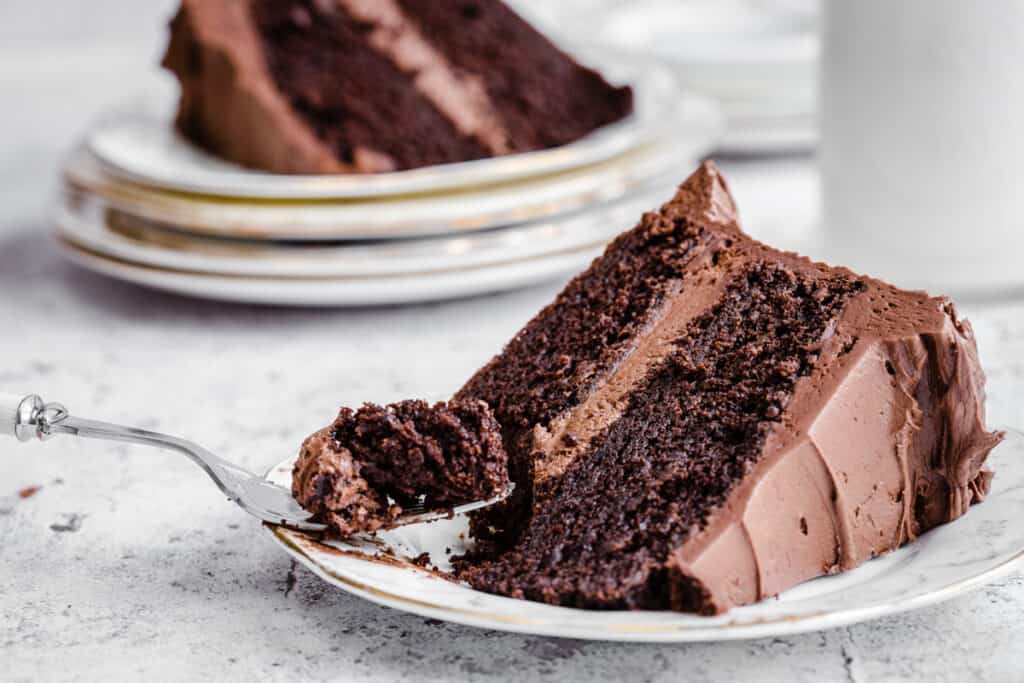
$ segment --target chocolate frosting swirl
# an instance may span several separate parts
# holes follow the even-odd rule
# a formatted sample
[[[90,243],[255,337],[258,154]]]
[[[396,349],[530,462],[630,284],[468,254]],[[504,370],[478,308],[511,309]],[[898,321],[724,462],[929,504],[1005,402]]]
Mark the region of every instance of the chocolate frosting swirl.
[[[668,567],[680,585],[698,586],[705,597],[699,610],[712,614],[768,597],[812,577],[846,571],[912,540],[930,528],[956,519],[986,495],[993,474],[983,466],[988,453],[1004,436],[985,429],[984,382],[973,331],[948,299],[902,289],[846,271],[864,284],[864,290],[850,301],[823,345],[815,373],[800,380],[783,419],[768,438],[764,456],[720,508],[673,555]],[[738,245],[734,263],[773,255],[797,270],[825,272],[826,266],[752,242]]]

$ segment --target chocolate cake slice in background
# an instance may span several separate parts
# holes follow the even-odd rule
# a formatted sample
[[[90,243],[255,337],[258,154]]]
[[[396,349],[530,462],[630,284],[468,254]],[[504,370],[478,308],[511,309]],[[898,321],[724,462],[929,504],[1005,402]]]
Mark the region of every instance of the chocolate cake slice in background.
[[[596,72],[577,64],[498,0],[184,0],[174,21],[164,65],[176,75],[182,87],[177,126],[188,138],[228,160],[273,172],[306,174],[393,171],[555,147],[577,140],[595,129],[629,115],[633,98],[629,87],[612,87]]]
[[[983,463],[1002,436],[985,430],[983,380],[972,332],[947,299],[931,297],[767,247],[742,233],[729,190],[713,164],[705,163],[666,205],[619,238],[458,392],[457,401],[488,400],[502,429],[516,491],[508,502],[480,513],[473,522],[478,551],[460,562],[459,576],[477,589],[548,603],[589,608],[648,608],[715,613],[767,597],[815,576],[848,570],[963,514],[986,494],[991,476]]]
[[[477,401],[442,403],[431,406],[422,401],[406,401],[382,407],[368,403],[357,411],[344,407],[333,424],[305,440],[293,473],[293,495],[300,504],[328,525],[334,533],[343,536],[393,527],[404,507],[422,500],[426,510],[443,510],[499,495],[508,488],[507,458],[498,427],[485,403]]]

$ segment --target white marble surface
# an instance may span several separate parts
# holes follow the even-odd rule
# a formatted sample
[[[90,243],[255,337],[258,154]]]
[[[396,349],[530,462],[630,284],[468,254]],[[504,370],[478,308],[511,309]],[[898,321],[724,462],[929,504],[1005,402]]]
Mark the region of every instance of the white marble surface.
[[[225,502],[194,466],[178,456],[129,447],[54,441],[33,447],[0,442],[0,680],[212,679],[410,681],[487,680],[900,681],[1023,680],[1024,672],[1024,579],[1017,575],[950,603],[883,621],[801,637],[739,643],[678,646],[630,646],[524,637],[442,624],[375,607],[327,587],[272,547],[252,519]],[[338,403],[443,394],[453,389],[558,290],[555,283],[515,293],[414,308],[318,312],[224,306],[145,292],[79,271],[59,260],[49,240],[46,213],[58,159],[94,112],[154,78],[150,67],[169,1],[76,3],[6,0],[0,7],[0,238],[0,391],[37,391],[84,414],[188,436],[255,470],[276,462],[331,416]],[[811,160],[724,163],[752,232],[800,245],[800,232],[815,222],[817,175]],[[1024,425],[1024,301],[1006,298],[964,305],[976,326],[989,375],[992,414],[997,422]],[[24,500],[17,492],[32,485],[42,489]]]

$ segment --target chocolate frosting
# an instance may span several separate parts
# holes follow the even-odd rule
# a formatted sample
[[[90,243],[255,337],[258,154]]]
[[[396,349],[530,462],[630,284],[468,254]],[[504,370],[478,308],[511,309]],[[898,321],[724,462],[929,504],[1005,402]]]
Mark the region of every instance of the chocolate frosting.
[[[708,594],[706,611],[718,612],[770,596],[811,577],[845,571],[911,540],[932,527],[955,519],[986,494],[992,474],[981,467],[986,456],[1002,436],[984,430],[982,377],[969,325],[957,319],[951,303],[919,294],[897,293],[878,282],[880,296],[874,299],[868,291],[852,302],[823,348],[820,370],[801,381],[785,417],[766,443],[765,456],[703,528],[678,549],[668,566],[681,576],[700,581]],[[888,326],[878,326],[876,301],[884,301]],[[923,323],[917,332],[905,329],[901,317]]]
[[[176,124],[190,137],[222,156],[242,164],[281,173],[330,173],[387,171],[393,168],[392,160],[373,150],[355,150],[355,164],[344,164],[300,119],[274,85],[265,60],[259,36],[251,17],[249,0],[184,0],[171,25],[171,39],[162,64],[177,76],[182,88]]]
[[[799,380],[781,419],[768,436],[761,458],[725,499],[670,557],[666,566],[676,593],[696,588],[703,598],[692,609],[713,614],[774,595],[806,579],[847,570],[910,541],[934,526],[956,519],[986,495],[992,475],[984,466],[984,460],[1003,435],[985,430],[983,377],[970,324],[959,318],[951,301],[897,288],[883,282],[777,250],[750,239],[742,231],[730,191],[712,163],[707,163],[683,185],[673,201],[687,220],[706,225],[726,239],[728,247],[711,262],[694,266],[683,293],[668,297],[643,336],[592,395],[532,433],[537,490],[533,506],[544,505],[544,494],[576,458],[586,457],[591,440],[619,417],[631,390],[656,367],[686,324],[712,306],[723,288],[750,264],[767,259],[814,278],[839,272],[862,283],[822,341],[813,373]]]
[[[386,499],[372,487],[361,474],[359,465],[349,450],[337,443],[332,434],[332,428],[328,427],[310,436],[303,444],[293,472],[292,492],[295,499],[306,509],[328,524],[330,528],[341,536],[387,528],[393,525],[401,511],[399,506],[387,504]]]
[[[672,555],[669,572],[701,583],[706,596],[703,611],[716,612],[771,596],[804,580],[849,569],[912,540],[934,526],[954,520],[986,495],[992,475],[982,463],[1003,435],[986,431],[984,415],[984,380],[970,323],[960,320],[951,301],[901,289],[862,275],[863,291],[850,300],[822,347],[814,374],[800,380],[781,421],[768,438],[762,459],[700,530]],[[697,186],[716,221],[740,225],[727,189],[715,171],[706,167]],[[827,267],[746,239],[738,244],[729,267],[772,256],[796,270],[825,273]]]

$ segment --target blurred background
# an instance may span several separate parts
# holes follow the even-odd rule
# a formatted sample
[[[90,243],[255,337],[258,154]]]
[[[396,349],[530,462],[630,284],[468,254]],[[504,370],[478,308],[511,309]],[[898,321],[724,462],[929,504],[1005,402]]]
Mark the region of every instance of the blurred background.
[[[816,165],[801,198],[775,197],[777,203],[799,202],[803,225],[777,237],[770,217],[760,220],[756,199],[749,202],[747,227],[756,234],[818,257],[860,268],[907,285],[972,295],[1020,290],[1014,253],[1019,241],[1016,194],[1024,176],[1019,160],[1024,150],[1017,123],[1024,115],[1024,88],[1008,66],[1024,58],[1018,27],[1024,20],[1021,2],[1001,0],[974,8],[952,0],[821,4],[815,0],[569,0],[562,2],[516,0],[512,4],[563,44],[658,59],[675,72],[683,89],[713,98],[726,125],[706,151],[724,159],[760,157],[763,161],[819,152],[821,175]],[[6,1],[0,7],[0,78],[5,104],[0,170],[20,181],[0,188],[8,217],[50,204],[60,162],[99,116],[143,93],[174,93],[173,79],[156,67],[167,42],[166,23],[176,7],[174,0],[99,0],[89,3]],[[741,196],[758,190],[736,181]],[[890,247],[884,254],[876,247],[881,239]]]
[[[9,1],[0,8],[0,80],[9,103],[1,169],[19,181],[3,188],[9,220],[43,211],[60,223],[64,241],[131,262],[115,264],[78,249],[62,250],[81,266],[133,281],[186,293],[281,305],[306,302],[306,293],[286,293],[278,281],[267,288],[250,281],[249,291],[230,293],[197,281],[160,282],[136,266],[253,273],[306,273],[301,264],[315,259],[349,275],[367,257],[380,266],[371,273],[510,261],[514,255],[524,266],[479,269],[472,283],[435,282],[419,299],[451,298],[560,278],[579,270],[598,252],[601,244],[633,223],[639,213],[667,198],[702,157],[775,159],[781,164],[764,173],[781,172],[784,185],[807,186],[769,198],[773,207],[795,203],[805,209],[797,224],[758,217],[760,202],[742,195],[772,192],[766,184],[743,184],[740,169],[734,177],[750,228],[758,236],[818,256],[811,229],[818,217],[817,181],[804,162],[818,145],[817,80],[818,78],[820,6],[812,0],[518,0],[511,4],[562,45],[619,82],[632,82],[641,105],[631,132],[609,140],[618,151],[647,147],[610,170],[587,166],[523,204],[510,193],[473,196],[479,207],[505,205],[501,217],[476,208],[392,204],[381,208],[365,223],[386,224],[392,236],[399,234],[396,216],[446,223],[449,236],[466,226],[503,227],[512,221],[533,221],[532,228],[447,242],[403,242],[385,248],[281,249],[269,244],[243,254],[224,254],[232,246],[192,240],[169,245],[166,226],[194,233],[197,222],[223,237],[225,226],[247,221],[250,233],[281,223],[267,208],[181,201],[166,210],[167,190],[207,190],[202,184],[188,186],[194,171],[189,162],[145,179],[158,192],[136,197],[141,187],[133,181],[155,168],[150,162],[175,142],[164,139],[178,89],[173,77],[158,67],[167,39],[167,23],[178,5],[170,0],[143,3],[107,0],[89,5]],[[97,123],[139,102],[158,119],[145,149],[128,124],[127,134],[99,140],[112,154],[97,154],[97,137],[103,138],[104,126]],[[413,301],[378,279],[377,286],[358,291],[335,280],[333,293],[321,290],[320,304],[368,305]],[[296,204],[288,219],[322,226],[358,223],[358,207],[332,214]],[[385,233],[336,231],[326,237],[375,238]],[[60,199],[60,176],[74,179]],[[118,214],[116,222],[108,212],[131,208],[131,215]],[[296,235],[292,225],[285,226],[281,238]]]
[[[635,3],[616,0],[571,0],[555,3],[540,0],[520,0],[510,3],[554,37],[577,44],[599,42],[618,48],[653,51],[679,67],[685,84],[717,95],[729,105],[736,153],[755,150],[807,152],[816,137],[812,124],[817,41],[818,4],[813,0],[714,1],[706,0],[644,0]],[[144,3],[116,0],[81,3],[6,0],[0,7],[0,80],[5,102],[3,143],[0,159],[4,172],[15,169],[19,177],[51,181],[62,158],[98,116],[140,92],[174,88],[173,78],[157,67],[166,45],[168,21],[178,5],[172,0],[150,0]],[[7,186],[0,190],[9,208],[39,206],[40,196]],[[757,131],[757,118],[776,118]]]

